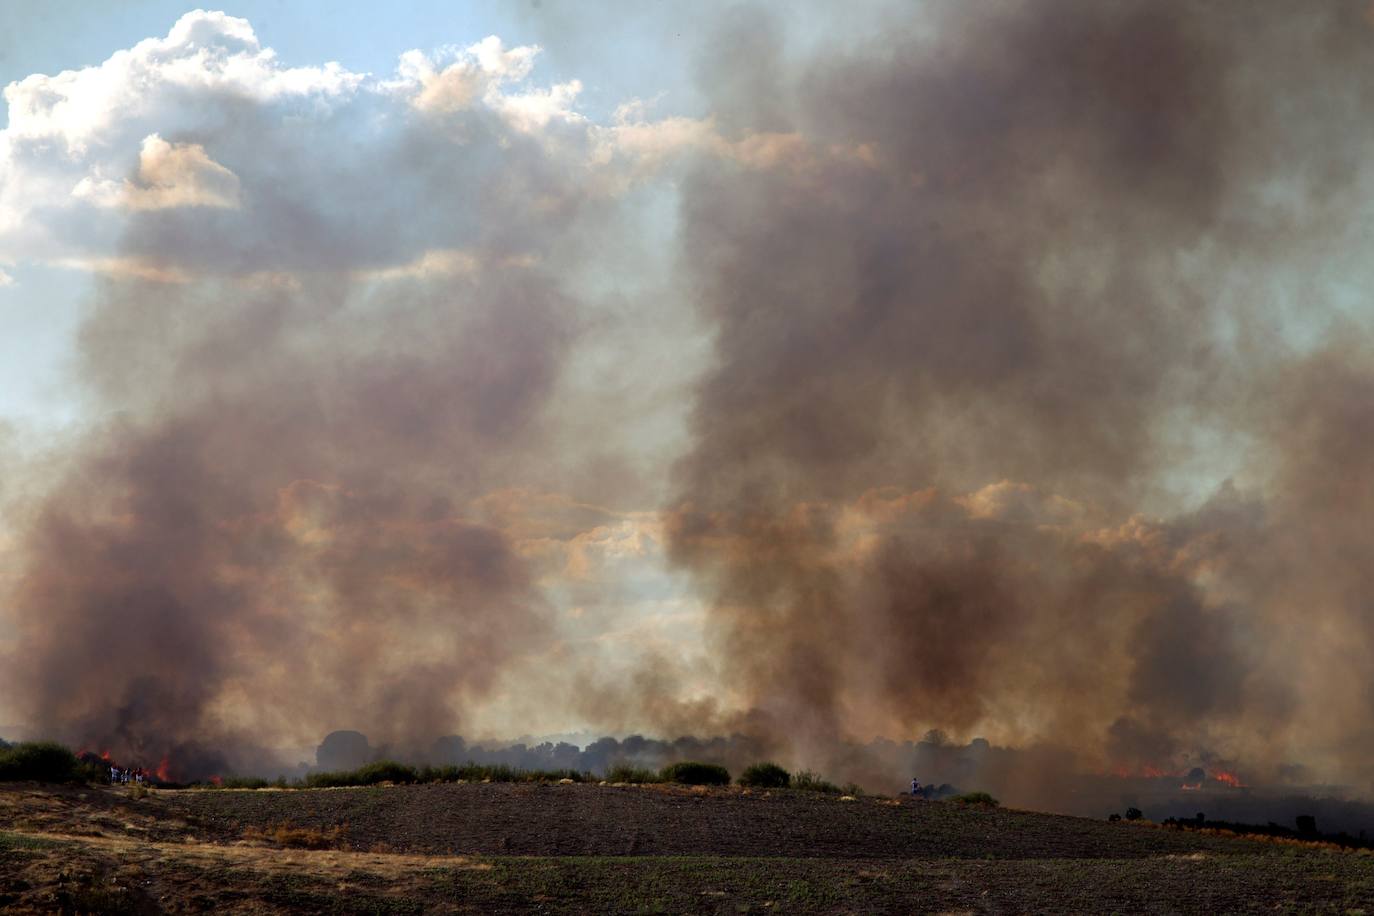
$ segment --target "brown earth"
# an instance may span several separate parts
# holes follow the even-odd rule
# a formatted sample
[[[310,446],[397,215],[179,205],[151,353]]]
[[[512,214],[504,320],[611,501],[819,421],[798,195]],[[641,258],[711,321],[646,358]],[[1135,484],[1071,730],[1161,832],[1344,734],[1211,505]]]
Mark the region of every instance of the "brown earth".
[[[586,912],[1295,912],[1374,913],[1374,857],[1020,811],[965,809],[953,804],[870,798],[848,801],[809,793],[579,785],[434,785],[331,790],[161,791],[136,799],[121,789],[0,784],[0,910],[20,912]]]
[[[429,785],[304,791],[180,792],[163,797],[168,811],[198,824],[202,834],[223,842],[241,837],[244,825],[264,827],[283,822],[321,829],[345,825],[351,842],[363,848],[382,842],[400,851],[434,854],[549,856],[702,855],[869,859],[948,857],[961,858],[1130,858],[1229,847],[1221,840],[1063,816],[998,809],[963,808],[952,804],[868,797],[842,802],[837,796],[798,792],[748,792],[738,789],[703,791],[663,785],[609,786],[532,784]]]

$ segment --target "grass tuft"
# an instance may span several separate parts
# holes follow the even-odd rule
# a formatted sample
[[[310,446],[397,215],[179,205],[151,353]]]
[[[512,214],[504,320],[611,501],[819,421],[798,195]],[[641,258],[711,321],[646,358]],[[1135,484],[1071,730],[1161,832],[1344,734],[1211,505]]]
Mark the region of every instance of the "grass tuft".
[[[251,841],[270,843],[286,848],[323,849],[332,848],[340,843],[347,832],[346,824],[329,828],[307,827],[298,827],[284,821],[264,828],[249,826],[244,831],[244,838]]]
[[[807,770],[802,770],[793,776],[791,780],[791,788],[803,791],[816,792],[826,794],[841,795],[845,794],[845,790],[839,786],[824,779],[817,773]]]
[[[636,767],[623,763],[619,763],[608,769],[604,779],[608,782],[613,783],[644,784],[661,782],[662,778],[658,773],[646,768]]]

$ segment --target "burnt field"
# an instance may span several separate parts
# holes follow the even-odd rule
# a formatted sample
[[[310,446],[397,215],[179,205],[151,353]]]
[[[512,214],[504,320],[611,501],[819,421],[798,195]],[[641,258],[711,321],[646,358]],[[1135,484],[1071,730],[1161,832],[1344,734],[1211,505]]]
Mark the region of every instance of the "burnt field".
[[[235,840],[246,825],[264,827],[283,822],[324,829],[342,826],[359,846],[382,842],[409,853],[542,856],[699,855],[891,859],[941,857],[1010,859],[1137,857],[1197,850],[1197,840],[1174,832],[1124,829],[1119,824],[1001,809],[964,808],[953,804],[861,797],[852,802],[814,793],[783,791],[702,790],[662,785],[613,787],[573,785],[438,785],[306,791],[185,792],[168,795],[167,806],[196,821],[208,835]]]
[[[17,911],[180,912],[721,912],[1206,912],[1229,911],[1374,913],[1374,856],[1010,810],[877,798],[847,800],[808,793],[582,785],[431,785],[318,790],[160,791],[136,799],[121,789],[13,784],[0,787],[0,907]]]

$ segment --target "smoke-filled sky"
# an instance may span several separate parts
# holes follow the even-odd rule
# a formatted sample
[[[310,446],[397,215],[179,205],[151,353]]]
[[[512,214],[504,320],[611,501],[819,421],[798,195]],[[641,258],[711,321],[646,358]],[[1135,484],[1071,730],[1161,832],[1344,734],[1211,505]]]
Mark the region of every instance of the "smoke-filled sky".
[[[543,3],[391,8],[255,3],[218,13],[147,1],[116,14],[81,2],[6,6],[0,60],[9,120],[0,140],[0,724],[198,769],[236,767],[348,727],[391,745],[421,747],[442,734],[500,737],[570,731],[748,736],[794,764],[828,759],[838,742],[946,734],[1066,750],[1099,772],[1204,762],[1374,787],[1374,365],[1373,263],[1374,9],[1364,3],[950,2],[832,5]]]

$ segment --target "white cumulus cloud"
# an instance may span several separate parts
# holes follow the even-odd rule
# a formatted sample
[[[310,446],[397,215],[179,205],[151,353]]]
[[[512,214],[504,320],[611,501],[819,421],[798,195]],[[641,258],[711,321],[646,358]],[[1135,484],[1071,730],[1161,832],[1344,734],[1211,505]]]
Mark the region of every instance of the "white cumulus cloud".
[[[499,106],[503,85],[524,80],[530,75],[539,50],[537,46],[506,48],[498,36],[490,36],[463,49],[448,48],[432,56],[418,50],[408,51],[401,56],[396,80],[389,82],[387,86],[410,96],[411,102],[418,110],[444,113],[470,108],[480,102]]]
[[[357,94],[365,79],[333,63],[308,67],[285,67],[271,49],[262,48],[247,20],[200,10],[183,15],[164,38],[150,38],[111,55],[104,63],[51,75],[35,74],[4,87],[9,124],[0,134],[0,258],[22,260],[104,263],[120,256],[115,247],[126,230],[126,214],[183,207],[234,208],[240,204],[240,179],[222,159],[221,149],[239,144],[226,126],[237,112],[271,113],[267,120],[284,126],[292,119],[324,118]]]
[[[137,210],[189,206],[236,208],[239,204],[239,179],[232,171],[213,161],[199,144],[171,144],[154,133],[143,139],[139,159],[138,182],[83,178],[72,191],[74,197],[86,199],[99,206],[120,207]]]
[[[571,219],[587,196],[618,194],[685,154],[721,156],[758,166],[798,158],[798,142],[787,136],[725,142],[710,121],[648,118],[642,104],[631,104],[609,125],[598,125],[577,110],[581,81],[539,84],[534,76],[538,46],[509,47],[494,35],[472,44],[401,53],[395,73],[383,78],[348,71],[336,63],[291,67],[260,42],[247,19],[198,10],[182,16],[164,37],[146,39],[92,66],[51,75],[35,74],[4,88],[10,123],[0,134],[0,259],[7,263],[37,262],[125,277],[181,282],[203,275],[254,277],[329,273],[362,282],[472,274],[484,265],[518,266],[545,259],[538,247],[515,239],[553,239],[560,220]]]
[[[292,97],[335,96],[355,90],[363,78],[332,63],[319,67],[286,68],[278,63],[275,52],[261,47],[248,21],[221,13],[196,10],[181,17],[165,38],[144,40],[130,49],[116,52],[102,64],[49,76],[36,74],[7,86],[4,93],[9,109],[9,126],[6,132],[13,142],[61,140],[68,156],[81,156],[94,139],[103,137],[129,117],[159,113],[170,89],[267,101]]]

